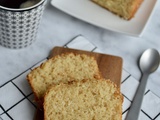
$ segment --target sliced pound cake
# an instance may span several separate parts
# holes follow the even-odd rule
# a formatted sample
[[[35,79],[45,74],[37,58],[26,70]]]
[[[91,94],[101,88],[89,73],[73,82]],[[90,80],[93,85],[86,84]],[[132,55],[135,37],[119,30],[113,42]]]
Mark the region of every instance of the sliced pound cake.
[[[143,0],[91,0],[94,2],[103,7],[116,14],[124,18],[125,19],[129,20],[130,19],[133,17],[134,17],[135,14]]]
[[[94,57],[89,56],[84,54],[79,54],[67,53],[65,54],[59,55],[52,58],[43,63],[38,67],[31,71],[27,76],[27,80],[28,80],[30,84],[36,99],[36,101],[40,104],[38,105],[42,105],[43,101],[43,97],[47,89],[53,84],[58,84],[62,82],[65,83],[67,83],[73,80],[80,81],[78,80],[87,79],[100,78],[101,76],[98,67],[97,63]]]
[[[44,100],[44,120],[122,120],[122,107],[123,97],[116,85],[109,80],[102,79],[96,80],[98,79],[90,80],[83,80],[78,82],[74,82],[69,84],[62,84],[56,85],[52,87],[46,92]]]

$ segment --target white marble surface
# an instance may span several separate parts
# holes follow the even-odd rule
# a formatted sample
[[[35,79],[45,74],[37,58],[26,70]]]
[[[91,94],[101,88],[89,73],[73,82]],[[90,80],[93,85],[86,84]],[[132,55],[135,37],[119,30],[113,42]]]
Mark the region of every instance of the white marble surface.
[[[160,42],[159,38],[160,34],[160,13],[159,15],[160,7],[160,2],[159,2],[151,19],[142,37],[140,38],[133,37],[127,36],[109,31],[84,22],[62,12],[55,8],[50,5],[49,1],[48,1],[39,29],[37,39],[35,43],[28,47],[23,49],[15,50],[5,48],[0,45],[0,85],[1,85],[13,78],[17,75],[33,65],[44,58],[49,55],[50,50],[55,46],[62,46],[76,36],[80,34],[84,36],[91,42],[97,46],[103,53],[117,55],[123,57],[123,68],[130,73],[137,79],[140,79],[141,74],[138,68],[137,63],[139,57],[142,52],[148,48],[156,48],[160,53]],[[150,82],[149,80],[148,88],[152,90],[156,95],[160,96],[160,67],[155,73],[150,76]]]

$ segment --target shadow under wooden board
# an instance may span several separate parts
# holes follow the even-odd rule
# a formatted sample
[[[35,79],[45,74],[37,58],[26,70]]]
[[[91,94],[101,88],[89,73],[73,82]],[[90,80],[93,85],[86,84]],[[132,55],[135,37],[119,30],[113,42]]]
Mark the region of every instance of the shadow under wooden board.
[[[82,54],[87,54],[87,55],[95,57],[95,58],[97,61],[98,66],[103,78],[110,79],[112,81],[120,88],[121,81],[122,67],[122,63],[123,61],[121,57],[110,55],[98,53],[86,51],[73,49],[61,47],[54,47],[51,52],[49,58],[50,56],[50,58],[55,56],[58,55],[66,53],[70,53],[73,52],[71,53]],[[40,111],[38,110],[35,117],[35,120],[43,120],[43,111]]]

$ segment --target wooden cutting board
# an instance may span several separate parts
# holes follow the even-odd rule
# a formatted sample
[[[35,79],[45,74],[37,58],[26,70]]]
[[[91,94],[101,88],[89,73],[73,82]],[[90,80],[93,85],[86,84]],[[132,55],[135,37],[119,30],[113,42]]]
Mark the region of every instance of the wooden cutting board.
[[[58,55],[65,53],[71,53],[69,52],[81,54],[86,54],[90,56],[94,56],[97,61],[99,69],[101,73],[104,78],[109,79],[115,83],[120,88],[121,81],[122,67],[122,63],[123,61],[121,57],[111,55],[103,54],[92,52],[91,52],[80,50],[73,49],[61,47],[54,47],[51,52],[49,58],[50,56],[50,58],[55,56]],[[35,117],[35,120],[43,120],[43,111],[40,111],[38,110]]]

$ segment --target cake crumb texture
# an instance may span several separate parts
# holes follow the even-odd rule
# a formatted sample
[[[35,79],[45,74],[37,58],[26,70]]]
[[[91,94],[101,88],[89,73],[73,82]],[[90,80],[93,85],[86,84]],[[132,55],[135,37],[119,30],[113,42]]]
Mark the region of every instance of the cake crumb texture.
[[[122,120],[122,107],[123,97],[119,90],[114,83],[109,80],[102,79],[96,80],[98,79],[90,80],[84,80],[67,84],[62,84],[56,85],[50,88],[46,93],[44,101],[44,120]]]
[[[134,17],[134,16],[136,12],[139,8],[139,7],[143,1],[144,0],[92,0],[92,1],[101,6],[118,15],[122,17],[127,20],[128,20]]]
[[[52,84],[67,83],[73,80],[78,81],[83,79],[94,78],[99,78],[101,77],[97,63],[94,57],[83,54],[79,54],[68,53],[64,54],[58,55],[50,59],[43,63],[38,67],[31,71],[27,76],[27,80],[28,80],[30,84],[37,101],[41,104],[42,102],[43,104],[43,97],[46,91]]]

